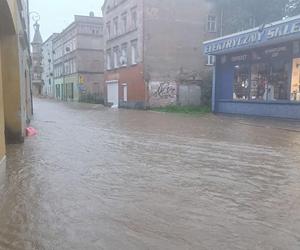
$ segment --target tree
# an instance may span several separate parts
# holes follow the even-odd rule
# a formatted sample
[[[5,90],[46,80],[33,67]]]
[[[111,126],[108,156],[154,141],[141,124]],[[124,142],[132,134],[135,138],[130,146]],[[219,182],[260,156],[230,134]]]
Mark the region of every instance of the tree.
[[[215,2],[220,9],[223,18],[222,19],[223,35],[236,32],[247,29],[252,28],[264,24],[279,20],[286,16],[286,10],[292,7],[293,13],[288,15],[295,15],[297,12],[300,13],[298,8],[300,8],[300,0],[211,0]]]
[[[300,0],[288,0],[288,3],[286,4],[285,13],[287,17],[296,15],[300,14]]]

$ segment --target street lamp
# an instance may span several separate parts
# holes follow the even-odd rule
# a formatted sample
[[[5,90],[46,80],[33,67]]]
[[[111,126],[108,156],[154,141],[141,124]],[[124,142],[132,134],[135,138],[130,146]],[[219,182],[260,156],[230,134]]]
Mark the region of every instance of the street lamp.
[[[32,19],[35,23],[34,28],[35,26],[40,19],[40,14],[38,12],[34,11],[30,12],[29,13],[29,17],[32,16]],[[32,85],[32,80],[30,80],[30,89],[31,103],[31,107],[32,111],[31,109],[32,115],[34,112],[33,106],[33,102]],[[30,79],[32,79],[32,69],[30,66]],[[31,35],[30,28],[28,29],[29,35],[29,39],[31,39]],[[29,18],[28,18],[29,20],[31,19]]]

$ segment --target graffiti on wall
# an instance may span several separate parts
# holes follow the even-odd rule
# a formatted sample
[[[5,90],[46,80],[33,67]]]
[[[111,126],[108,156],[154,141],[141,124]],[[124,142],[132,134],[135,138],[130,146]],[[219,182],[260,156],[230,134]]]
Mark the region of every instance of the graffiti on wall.
[[[177,86],[176,82],[168,81],[151,81],[149,85],[149,90],[150,96],[149,100],[150,106],[161,106],[170,105],[176,103],[177,99]]]
[[[170,98],[176,98],[177,92],[176,87],[177,86],[170,82],[161,82],[157,85],[159,86],[153,90],[152,95],[157,98],[169,99]]]

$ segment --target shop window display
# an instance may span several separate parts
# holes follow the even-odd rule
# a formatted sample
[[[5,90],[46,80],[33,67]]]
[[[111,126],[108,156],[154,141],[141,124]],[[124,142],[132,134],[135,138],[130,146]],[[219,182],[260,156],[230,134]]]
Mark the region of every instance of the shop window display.
[[[258,64],[253,64],[251,70],[251,87],[250,96],[251,100],[267,100],[267,96],[266,94],[268,87],[268,68],[267,64],[263,63],[256,63]]]
[[[279,61],[272,62],[271,66],[269,82],[268,83],[268,96],[267,100],[273,101],[271,100],[288,100],[290,99],[289,94],[290,89],[289,76],[289,66],[288,62],[281,60],[277,60]]]
[[[234,91],[233,98],[237,100],[249,100],[250,82],[250,78],[249,65],[245,65],[241,64],[242,65],[235,65],[234,70]]]
[[[256,53],[254,58],[252,55],[252,62],[249,61],[247,56],[234,56],[231,60],[238,58],[245,60],[234,65],[234,88],[233,99],[236,100],[263,101],[286,101],[291,99],[291,92],[290,65],[289,60],[280,58],[281,54],[277,51],[285,51],[283,46],[282,47],[266,51],[271,54],[264,54],[260,55]],[[298,64],[298,67],[294,66],[295,68],[299,69],[294,81],[294,96],[297,95],[295,99],[300,98],[300,64]]]
[[[292,76],[291,87],[291,101],[300,101],[300,58],[296,58],[294,59],[293,60]]]

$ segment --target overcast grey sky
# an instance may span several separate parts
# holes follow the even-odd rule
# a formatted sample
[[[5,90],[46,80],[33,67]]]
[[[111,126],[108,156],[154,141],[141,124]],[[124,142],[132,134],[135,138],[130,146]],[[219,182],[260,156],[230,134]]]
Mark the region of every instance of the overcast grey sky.
[[[53,33],[60,32],[68,25],[73,21],[73,16],[77,14],[80,15],[88,15],[90,11],[94,11],[96,16],[102,16],[101,10],[104,0],[29,0],[30,4],[30,11],[35,11],[39,13],[41,17],[40,24],[41,33],[44,41]]]

